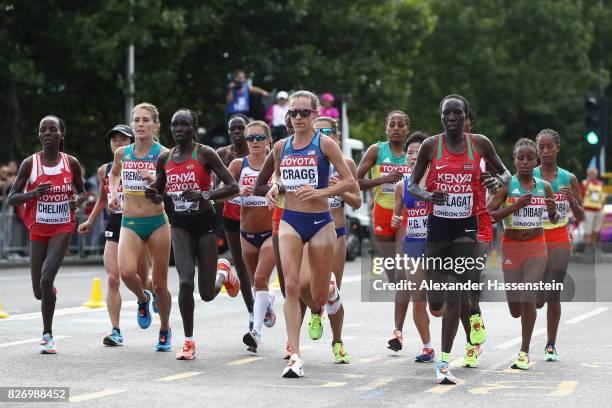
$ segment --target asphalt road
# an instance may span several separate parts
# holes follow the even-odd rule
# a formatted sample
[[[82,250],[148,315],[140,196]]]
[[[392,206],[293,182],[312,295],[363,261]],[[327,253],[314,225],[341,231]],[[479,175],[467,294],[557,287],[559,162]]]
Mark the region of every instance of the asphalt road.
[[[282,314],[282,296],[276,291],[277,325],[271,329],[265,328],[258,354],[248,353],[240,340],[247,329],[248,316],[241,298],[232,299],[223,294],[210,303],[196,302],[195,336],[197,343],[197,359],[193,361],[176,361],[173,356],[182,344],[182,326],[176,300],[172,308],[173,353],[153,352],[159,325],[157,316],[149,329],[143,331],[136,325],[134,296],[123,288],[122,332],[125,338],[125,347],[105,348],[101,341],[110,328],[106,310],[79,307],[88,299],[93,277],[100,277],[105,288],[105,271],[99,266],[63,267],[55,282],[59,292],[54,328],[58,355],[40,355],[36,353],[42,326],[38,303],[32,295],[29,273],[25,268],[0,270],[0,300],[11,317],[0,321],[0,386],[69,386],[72,404],[91,407],[214,406],[391,406],[417,407],[447,404],[505,407],[528,405],[543,407],[579,406],[583,408],[609,406],[609,378],[612,374],[612,304],[601,302],[565,303],[557,345],[561,361],[550,364],[542,360],[546,337],[545,312],[540,310],[532,344],[533,366],[526,373],[508,369],[520,346],[520,321],[511,318],[504,302],[484,303],[482,308],[489,335],[477,369],[454,368],[453,374],[462,381],[456,386],[436,385],[433,365],[412,362],[421,347],[411,319],[406,326],[404,350],[399,353],[388,351],[386,346],[393,329],[393,305],[385,302],[361,302],[360,265],[359,261],[347,264],[341,298],[346,308],[344,342],[352,358],[350,365],[334,365],[331,350],[331,333],[326,317],[323,338],[313,342],[303,329],[302,350],[306,376],[298,380],[280,378],[285,361],[280,358],[286,339]],[[451,365],[459,365],[463,356],[465,338],[460,327],[454,346]],[[435,350],[439,352],[441,319],[432,318],[431,329]],[[169,275],[170,289],[176,299],[178,283],[176,271],[171,269]],[[0,402],[0,406],[41,406],[37,404]],[[589,266],[572,265],[572,270],[579,275]],[[606,274],[610,268],[603,266],[599,273]]]

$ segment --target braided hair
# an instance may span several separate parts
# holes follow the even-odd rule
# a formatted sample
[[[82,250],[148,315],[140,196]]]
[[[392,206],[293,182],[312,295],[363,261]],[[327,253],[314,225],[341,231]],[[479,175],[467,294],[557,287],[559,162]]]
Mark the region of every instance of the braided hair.
[[[547,136],[547,135],[552,137],[555,143],[555,144],[560,145],[560,133],[552,129],[542,129],[537,135],[536,138],[536,143],[538,143],[539,139],[543,136]]]

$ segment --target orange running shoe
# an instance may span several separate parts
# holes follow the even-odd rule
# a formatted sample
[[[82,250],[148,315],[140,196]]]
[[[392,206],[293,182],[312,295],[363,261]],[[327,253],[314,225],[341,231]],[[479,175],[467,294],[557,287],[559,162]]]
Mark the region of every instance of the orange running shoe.
[[[196,358],[195,351],[195,341],[191,340],[185,339],[183,347],[181,351],[176,354],[176,359],[179,360],[192,360]]]
[[[240,282],[236,272],[232,269],[228,260],[224,258],[219,258],[217,265],[217,271],[223,271],[227,272],[227,277],[224,282],[224,285],[229,296],[232,297],[236,297],[240,291]]]

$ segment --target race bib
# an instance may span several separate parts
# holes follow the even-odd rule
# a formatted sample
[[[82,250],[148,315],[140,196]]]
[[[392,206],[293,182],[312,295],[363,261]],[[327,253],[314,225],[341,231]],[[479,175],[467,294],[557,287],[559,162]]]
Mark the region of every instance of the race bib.
[[[398,171],[404,173],[404,178],[408,178],[411,174],[411,170],[408,166],[404,165],[392,164],[381,164],[380,167],[381,176],[383,177],[387,176],[391,173]],[[381,193],[391,194],[395,194],[396,183],[386,183],[381,185]]]
[[[418,202],[416,208],[407,208],[407,214],[406,237],[412,239],[426,239],[427,235],[427,220],[428,216],[427,211],[427,207],[425,202]]]
[[[318,161],[318,157],[314,155],[310,156],[285,156],[280,163],[280,169],[282,182],[285,187],[287,192],[295,192],[302,186],[309,185],[316,189],[318,182],[318,171],[317,167]]]
[[[192,210],[196,212],[199,208],[199,201],[194,202],[192,201],[188,201],[184,198],[182,196],[183,191],[174,191],[166,193],[171,197],[174,204],[174,210],[177,212],[183,212]]]
[[[567,200],[565,194],[559,193],[554,193],[554,196],[556,211],[559,217],[557,223],[563,222],[567,219],[568,215],[569,202]],[[543,212],[543,217],[544,221],[549,221],[548,213],[545,208]]]
[[[36,207],[36,222],[43,224],[63,224],[71,222],[71,213],[67,194],[55,194],[51,195],[44,195],[38,199]]]
[[[467,218],[471,216],[473,204],[473,193],[453,194],[448,194],[446,205],[438,205],[434,204],[433,209],[433,215],[445,218]]]
[[[143,180],[140,176],[139,171],[143,170],[147,170],[150,175],[154,177],[155,175],[155,163],[153,162],[137,160],[131,160],[123,162],[121,173],[123,190],[127,192],[131,192],[144,193],[145,189],[149,185],[149,181]]]
[[[513,212],[511,219],[511,227],[520,229],[533,228],[542,228],[543,224],[543,214],[545,211],[545,199],[542,197],[532,197],[530,203],[526,206]],[[507,201],[511,204],[517,201],[520,197],[510,197]]]

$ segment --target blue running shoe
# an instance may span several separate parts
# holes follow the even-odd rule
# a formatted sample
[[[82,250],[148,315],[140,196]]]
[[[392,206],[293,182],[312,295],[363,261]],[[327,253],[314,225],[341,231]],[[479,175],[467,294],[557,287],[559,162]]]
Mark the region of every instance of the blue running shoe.
[[[153,294],[152,307],[154,313],[159,314],[158,309],[156,301],[156,296],[157,295]]]
[[[117,329],[113,329],[103,340],[103,344],[107,346],[122,346],[123,344],[123,338],[119,331]]]
[[[149,308],[149,304],[151,300],[152,296],[150,291],[144,290],[147,300],[143,303],[137,302],[138,306],[137,313],[137,321],[140,328],[145,329],[150,326],[152,320]]]
[[[273,304],[275,299],[274,294],[270,293],[269,296],[269,304],[266,311],[263,323],[266,327],[270,328],[274,326],[276,321],[276,315],[273,309]]]
[[[435,351],[431,348],[423,348],[423,352],[415,357],[415,362],[425,363],[429,363],[434,361],[435,355]]]
[[[160,330],[158,342],[155,348],[156,351],[162,351],[166,352],[171,351],[171,345],[172,333],[170,329],[166,332]]]
[[[450,370],[449,363],[444,361],[439,361],[436,366],[436,375],[438,384],[449,384],[451,385],[456,384],[456,378],[451,374]]]

